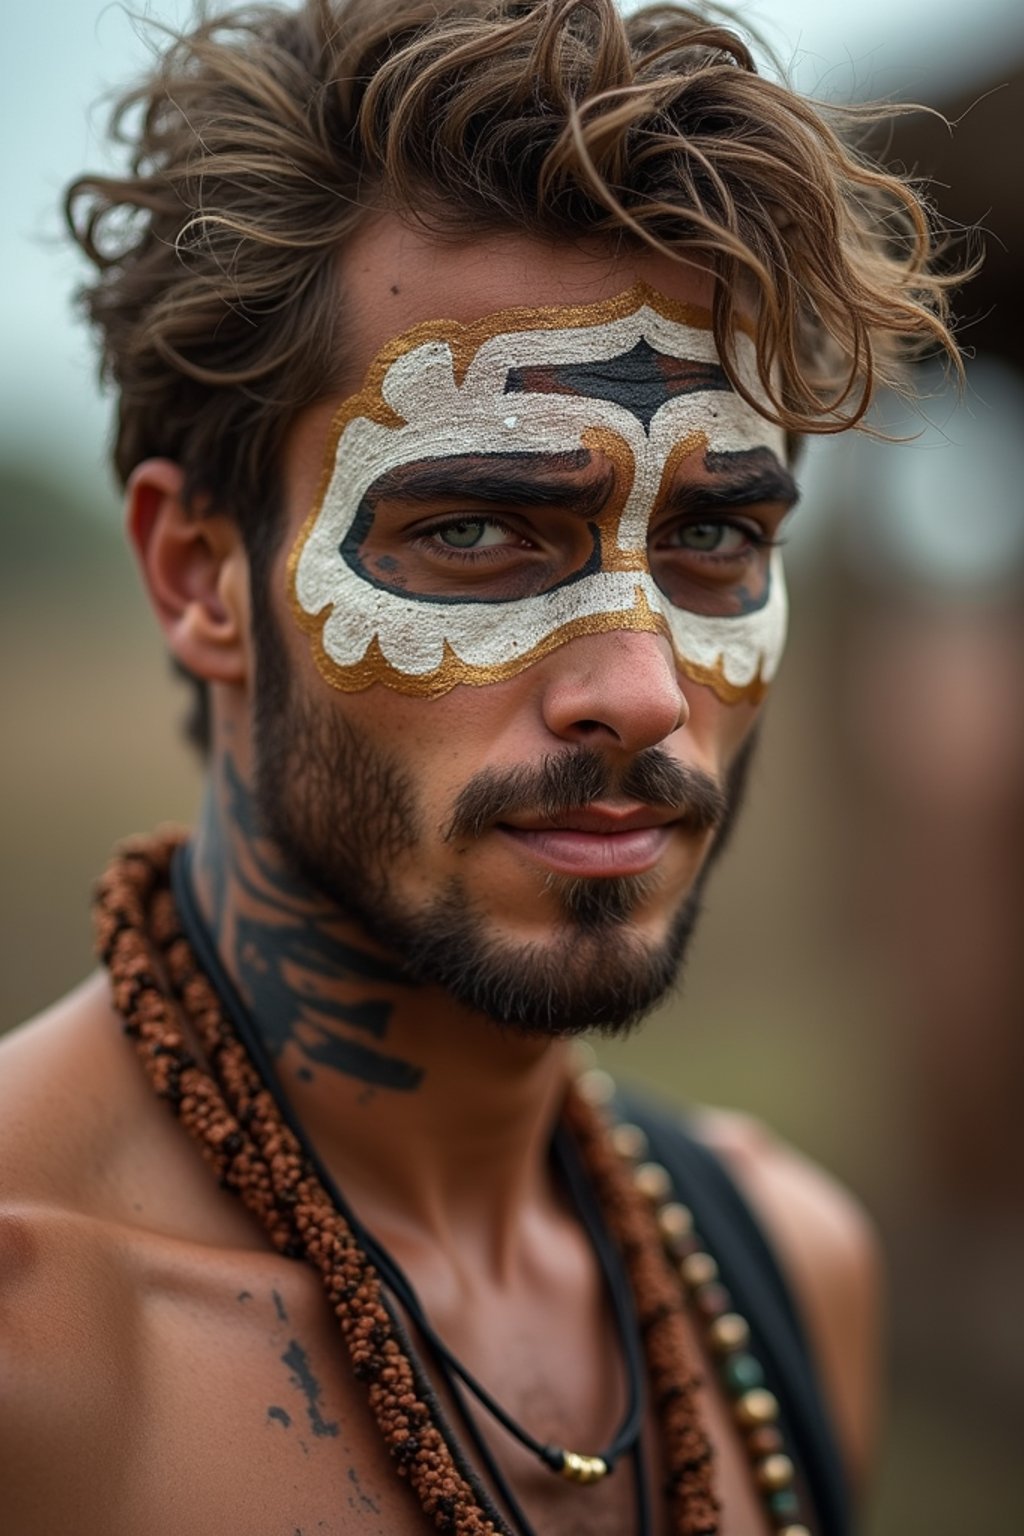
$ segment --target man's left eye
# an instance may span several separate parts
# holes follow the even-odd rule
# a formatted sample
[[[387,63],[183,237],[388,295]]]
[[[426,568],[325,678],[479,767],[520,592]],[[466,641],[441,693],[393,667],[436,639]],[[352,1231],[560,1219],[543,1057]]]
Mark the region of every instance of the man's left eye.
[[[671,531],[665,541],[668,546],[685,549],[697,553],[725,555],[739,554],[752,543],[750,535],[736,525],[723,522],[711,521],[681,524]]]

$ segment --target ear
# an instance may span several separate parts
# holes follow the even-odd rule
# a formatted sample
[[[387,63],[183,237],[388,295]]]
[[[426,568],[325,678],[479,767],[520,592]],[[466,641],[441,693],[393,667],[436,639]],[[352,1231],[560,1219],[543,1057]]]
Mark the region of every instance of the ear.
[[[186,505],[183,497],[184,477],[181,467],[166,459],[150,459],[138,464],[128,480],[125,504],[127,531],[152,604],[173,656],[194,675],[208,682],[243,684],[248,676],[249,595],[248,564],[239,528],[230,518],[217,514],[206,515]]]

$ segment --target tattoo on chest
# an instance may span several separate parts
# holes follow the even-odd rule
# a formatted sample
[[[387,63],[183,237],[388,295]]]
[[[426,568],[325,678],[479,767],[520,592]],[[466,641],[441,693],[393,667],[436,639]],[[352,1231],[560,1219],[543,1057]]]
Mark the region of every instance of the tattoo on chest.
[[[339,1072],[372,1087],[412,1092],[422,1080],[422,1069],[385,1049],[397,991],[410,986],[392,965],[355,944],[343,933],[336,911],[279,862],[263,831],[252,794],[229,753],[223,759],[225,798],[222,815],[206,818],[203,871],[210,895],[212,931],[275,1061],[289,1045],[302,1053],[300,1076],[310,1077],[316,1066]],[[226,922],[227,894],[232,883],[246,906]]]
[[[293,1338],[281,1359],[288,1369],[292,1383],[303,1396],[312,1432],[317,1437],[336,1437],[340,1434],[338,1422],[325,1419],[321,1410],[322,1386],[312,1371],[306,1352],[298,1341]]]
[[[380,1515],[380,1506],[377,1500],[365,1491],[356,1468],[350,1465],[347,1475],[354,1492],[348,1496],[349,1507],[355,1511]]]

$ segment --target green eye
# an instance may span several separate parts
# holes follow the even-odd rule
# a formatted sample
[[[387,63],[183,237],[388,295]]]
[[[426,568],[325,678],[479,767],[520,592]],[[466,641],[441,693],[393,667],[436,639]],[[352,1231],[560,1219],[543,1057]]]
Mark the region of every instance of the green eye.
[[[711,552],[719,547],[725,530],[721,524],[706,523],[690,525],[680,530],[680,543],[689,548],[702,552]]]
[[[729,524],[720,522],[684,524],[677,530],[677,542],[680,547],[699,553],[737,553],[744,543],[744,535],[739,529]]]
[[[509,543],[509,531],[504,525],[491,519],[476,518],[472,519],[461,519],[447,523],[434,531],[434,536],[449,548],[464,550],[497,546]]]
[[[438,531],[438,536],[444,543],[457,548],[467,548],[472,547],[478,543],[486,526],[482,521],[464,521],[450,524]]]

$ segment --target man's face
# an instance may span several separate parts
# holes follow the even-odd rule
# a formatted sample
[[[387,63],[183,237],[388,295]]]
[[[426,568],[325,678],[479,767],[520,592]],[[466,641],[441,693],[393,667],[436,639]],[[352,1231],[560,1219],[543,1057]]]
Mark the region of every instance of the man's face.
[[[367,232],[347,258],[345,299],[354,388],[307,413],[294,432],[286,462],[287,535],[267,592],[257,594],[257,781],[265,819],[299,868],[391,946],[416,977],[446,986],[462,1003],[518,1026],[556,1031],[623,1023],[649,1008],[672,981],[692,924],[701,875],[735,800],[760,697],[780,661],[786,604],[774,534],[796,493],[785,466],[782,434],[741,398],[723,374],[711,335],[706,276],[657,258],[618,259],[503,237],[467,245],[441,245],[386,219]],[[736,340],[745,383],[758,395],[752,345],[744,334]]]

